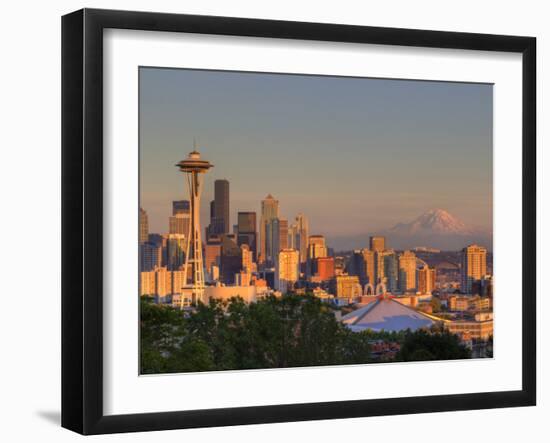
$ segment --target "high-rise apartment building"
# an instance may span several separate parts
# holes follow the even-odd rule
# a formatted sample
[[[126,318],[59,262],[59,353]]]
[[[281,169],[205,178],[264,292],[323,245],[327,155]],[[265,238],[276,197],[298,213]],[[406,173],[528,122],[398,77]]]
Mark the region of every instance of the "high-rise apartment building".
[[[484,278],[487,273],[487,249],[476,244],[472,244],[462,250],[461,284],[461,289],[463,293],[470,294],[472,291],[472,284]]]
[[[144,243],[148,241],[149,228],[148,225],[148,219],[147,212],[141,208],[140,207],[139,214],[139,242],[140,244]]]
[[[422,294],[430,294],[435,288],[435,282],[436,272],[435,268],[429,267],[426,263],[422,268],[418,269],[417,274],[417,287],[418,291]]]
[[[299,280],[299,251],[292,249],[285,249],[280,251],[276,264],[275,281],[275,289],[285,292],[292,288],[294,283]]]
[[[398,286],[399,290],[403,293],[412,291],[416,292],[416,255],[411,251],[404,251],[398,258],[399,269],[398,278]]]
[[[381,236],[370,236],[369,241],[369,248],[371,251],[378,252],[384,251],[386,249],[385,242],[385,237]]]
[[[289,229],[288,224],[288,220],[286,219],[279,218],[279,248],[280,250],[287,249],[289,248],[288,241],[288,231]]]

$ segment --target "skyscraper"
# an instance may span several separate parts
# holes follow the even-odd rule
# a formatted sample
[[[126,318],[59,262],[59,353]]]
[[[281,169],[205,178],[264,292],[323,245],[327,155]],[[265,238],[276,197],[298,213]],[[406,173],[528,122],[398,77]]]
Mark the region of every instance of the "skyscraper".
[[[238,212],[237,235],[237,243],[239,246],[244,245],[248,245],[254,260],[257,255],[257,242],[256,219],[256,212]]]
[[[380,252],[386,249],[385,244],[385,237],[381,236],[370,236],[369,241],[369,249],[372,251],[376,252]]]
[[[361,249],[362,262],[362,266],[361,271],[359,275],[363,285],[369,283],[375,286],[376,284],[376,255],[375,251],[368,249]]]
[[[309,235],[309,225],[307,217],[301,213],[296,216],[295,225],[296,223],[296,245],[299,250],[300,256],[300,263],[305,263],[307,260],[307,254]]]
[[[310,235],[308,242],[308,255],[307,255],[309,259],[313,259],[327,256],[327,249],[324,235]]]
[[[151,271],[158,267],[161,267],[162,263],[162,253],[163,251],[162,244],[151,242],[145,242],[140,245],[139,253],[140,251],[140,271]]]
[[[275,283],[275,289],[279,290],[284,293],[293,288],[293,284],[299,279],[299,251],[292,249],[285,249],[280,251],[276,264]]]
[[[471,293],[473,283],[482,279],[487,274],[487,267],[486,262],[487,252],[486,248],[473,243],[462,250],[461,286],[462,292],[467,294]]]
[[[183,214],[190,214],[190,204],[189,200],[180,200],[176,201],[172,201],[172,215]]]
[[[148,241],[148,219],[147,212],[141,208],[140,207],[139,214],[139,243],[142,244]]]
[[[426,264],[416,272],[418,277],[417,280],[418,292],[425,294],[430,294],[435,288],[435,282],[436,272],[435,268],[431,268]]]
[[[230,228],[230,214],[229,191],[229,181],[225,179],[219,179],[214,181],[214,213],[216,221],[216,230],[221,230],[221,232],[214,232],[217,234],[224,234],[229,232]]]
[[[209,280],[213,281],[219,278],[219,273],[221,266],[221,255],[222,245],[220,237],[216,236],[210,236],[206,242],[205,249],[205,259],[204,259],[206,271],[208,275]]]
[[[327,281],[331,279],[335,276],[335,268],[334,257],[320,257],[315,260],[314,270],[316,276],[319,281]]]
[[[400,291],[404,293],[408,291],[416,291],[416,255],[411,251],[404,251],[399,257],[398,261],[399,265],[398,282],[398,286]]]
[[[272,251],[271,232],[268,236],[268,225],[271,221],[279,216],[279,202],[270,194],[268,194],[265,199],[261,201],[260,231],[260,244],[259,253],[262,261],[266,261],[269,257],[269,260],[273,261]]]
[[[289,248],[288,243],[288,221],[287,219],[279,218],[279,244],[280,250]]]
[[[309,277],[313,276],[317,272],[316,265],[316,258],[322,258],[327,257],[328,254],[324,236],[320,235],[313,235],[309,236],[308,243],[308,250],[306,271],[306,275]]]
[[[376,262],[377,284],[382,283],[386,285],[387,291],[393,293],[397,291],[398,287],[398,260],[395,251],[391,249],[387,249],[376,253]]]

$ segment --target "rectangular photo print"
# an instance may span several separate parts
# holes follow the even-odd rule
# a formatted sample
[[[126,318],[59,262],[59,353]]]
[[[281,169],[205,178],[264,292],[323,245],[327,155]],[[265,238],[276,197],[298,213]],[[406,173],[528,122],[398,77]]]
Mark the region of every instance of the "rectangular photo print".
[[[135,211],[139,230],[140,375],[155,374],[487,358],[493,358],[493,84],[273,73],[139,67],[139,212]]]

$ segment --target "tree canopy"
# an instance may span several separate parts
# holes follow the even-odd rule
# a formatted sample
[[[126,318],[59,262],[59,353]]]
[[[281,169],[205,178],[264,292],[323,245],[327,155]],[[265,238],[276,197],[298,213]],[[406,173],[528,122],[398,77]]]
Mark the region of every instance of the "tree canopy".
[[[238,298],[222,301],[213,299],[207,304],[200,304],[191,312],[185,313],[167,306],[154,304],[150,298],[142,298],[140,315],[141,349],[140,358],[141,374],[294,367],[373,363],[370,341],[375,340],[403,343],[397,359],[404,361],[458,358],[464,358],[465,352],[455,336],[446,333],[432,332],[415,333],[405,332],[352,332],[336,319],[332,308],[312,295],[287,294],[281,297],[268,297],[249,304]]]

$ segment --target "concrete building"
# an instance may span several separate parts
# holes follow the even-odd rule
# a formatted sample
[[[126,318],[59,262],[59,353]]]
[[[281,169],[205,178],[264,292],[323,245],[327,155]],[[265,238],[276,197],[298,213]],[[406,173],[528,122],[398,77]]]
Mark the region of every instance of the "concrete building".
[[[370,236],[369,241],[369,248],[371,251],[378,252],[384,251],[386,248],[385,241],[385,237],[381,236]]]
[[[362,296],[362,288],[360,282],[359,277],[354,275],[336,275],[331,283],[331,289],[334,294],[337,298],[345,298],[350,299],[356,297]]]
[[[207,302],[211,299],[228,300],[234,297],[241,297],[245,302],[250,303],[256,301],[256,286],[249,285],[245,286],[228,285],[226,286],[219,285],[217,286],[209,286],[205,288],[205,298]]]
[[[219,179],[214,181],[214,211],[215,219],[218,220],[218,225],[222,232],[215,232],[218,234],[228,233],[230,228],[230,209],[229,186],[229,181],[225,179]]]
[[[148,227],[148,219],[147,212],[141,208],[139,210],[139,242],[140,244],[144,243],[148,241],[149,228]]]
[[[151,242],[147,242],[140,244],[139,249],[140,257],[140,272],[145,271],[150,271],[156,268],[162,266],[163,251],[162,244]]]
[[[487,273],[487,252],[486,248],[475,244],[471,244],[462,250],[461,284],[461,289],[464,294],[472,294],[472,284],[477,281],[481,280]]]
[[[315,259],[314,264],[314,275],[315,281],[323,282],[331,280],[335,275],[335,268],[334,257],[320,257]]]
[[[205,257],[204,262],[208,280],[211,282],[219,279],[219,273],[221,266],[221,261],[222,243],[220,237],[216,236],[211,236],[207,241],[205,247]]]
[[[417,289],[419,293],[426,294],[430,294],[435,288],[436,276],[436,272],[435,268],[429,267],[426,263],[423,267],[417,270]]]
[[[247,245],[249,246],[249,248],[253,255],[253,259],[256,260],[257,256],[257,242],[256,219],[256,212],[238,212],[237,235],[237,242],[238,246]]]
[[[272,244],[272,235],[271,232],[268,238],[267,230],[269,225],[271,230],[271,221],[279,217],[279,202],[270,194],[268,194],[265,199],[261,201],[260,228],[260,238],[259,257],[258,262],[264,262],[267,260],[273,262],[275,261],[275,257],[273,257]]]
[[[296,238],[295,242],[300,254],[300,263],[306,263],[307,259],[308,244],[309,236],[309,223],[307,217],[301,213],[296,216],[295,222],[296,228]]]
[[[398,262],[399,269],[398,276],[398,285],[399,291],[403,293],[408,292],[416,292],[416,255],[411,251],[405,251],[399,255]]]
[[[181,269],[185,262],[185,253],[187,246],[187,237],[182,234],[170,234],[167,236],[166,251],[166,265],[169,270],[176,270]]]
[[[158,298],[169,296],[176,294],[182,294],[185,290],[185,272],[182,270],[174,271],[168,270],[165,266],[152,271],[140,272],[140,296],[152,296]]]
[[[293,288],[294,283],[298,281],[299,277],[299,251],[292,249],[287,249],[280,251],[275,271],[275,289],[279,290],[283,293]]]
[[[169,234],[178,234],[188,236],[190,231],[190,215],[183,213],[179,213],[169,217]]]

